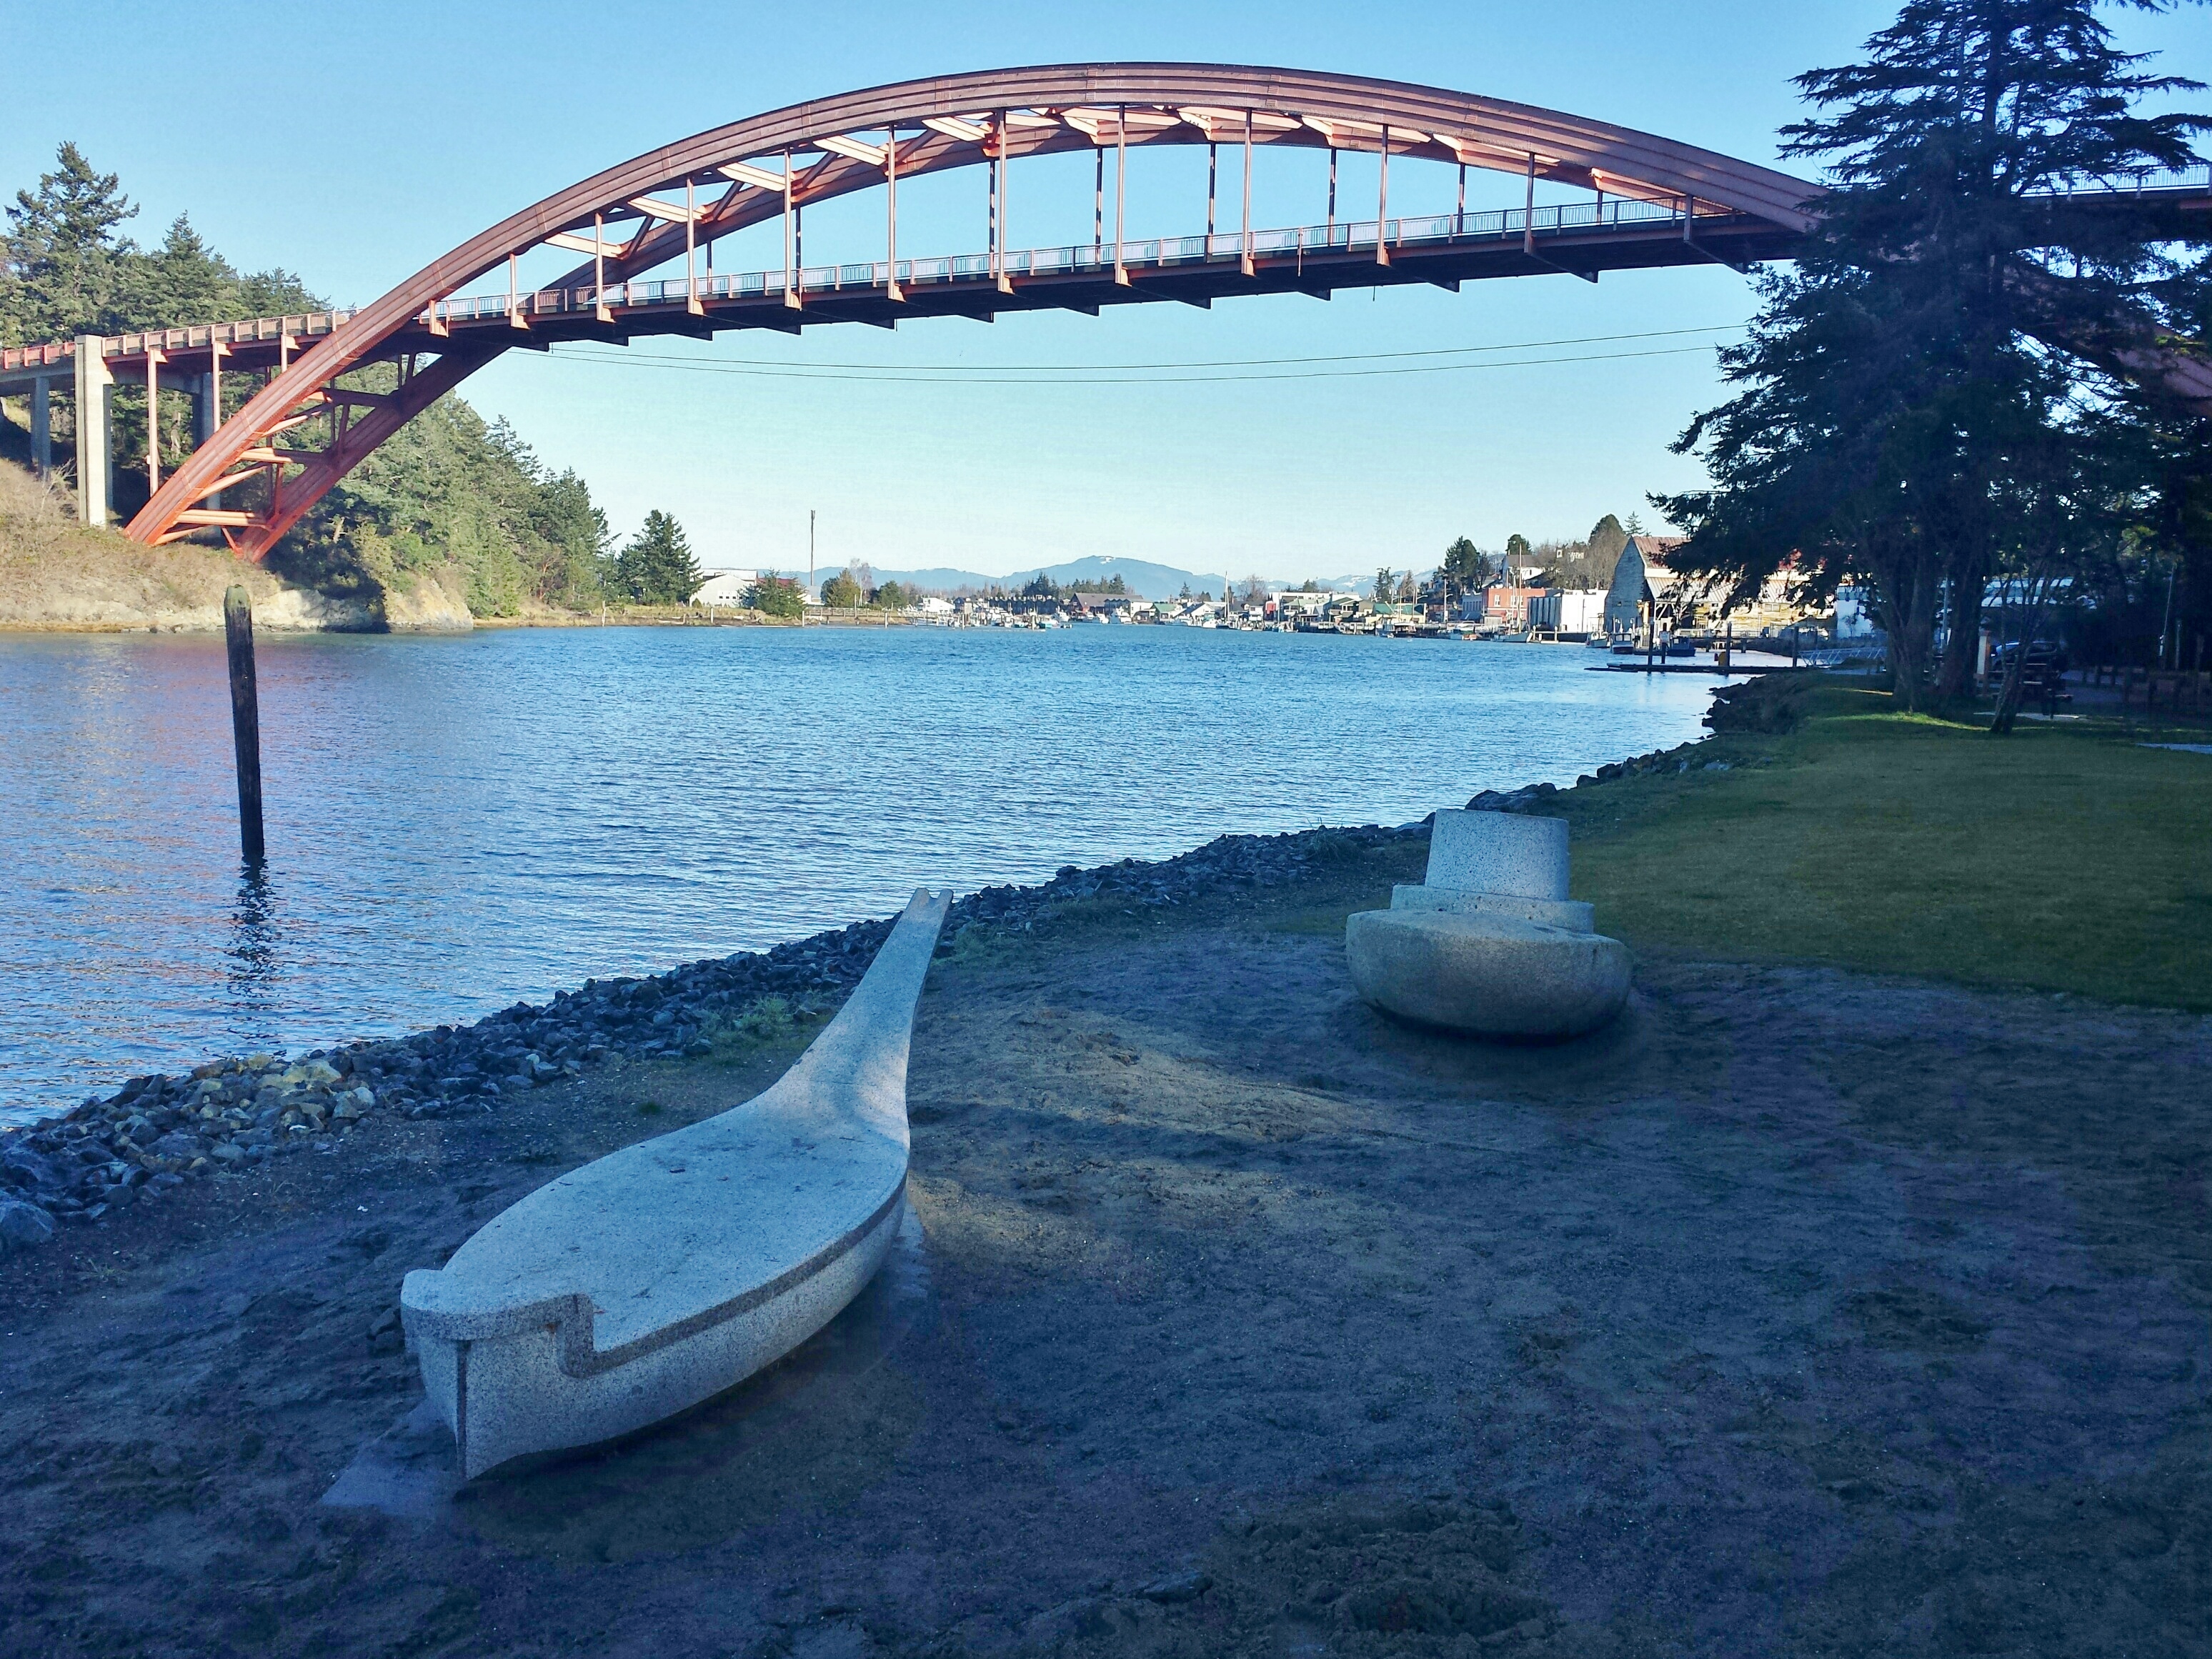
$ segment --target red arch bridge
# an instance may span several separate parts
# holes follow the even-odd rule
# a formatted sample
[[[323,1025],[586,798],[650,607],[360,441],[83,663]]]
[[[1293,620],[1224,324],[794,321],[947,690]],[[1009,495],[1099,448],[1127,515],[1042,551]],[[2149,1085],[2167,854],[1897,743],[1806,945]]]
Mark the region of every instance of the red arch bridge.
[[[0,352],[0,392],[31,392],[34,454],[49,457],[49,387],[62,380],[75,392],[80,513],[105,523],[111,494],[108,392],[119,380],[197,392],[196,448],[171,477],[161,476],[158,434],[149,431],[147,500],[125,533],[149,544],[216,530],[240,555],[258,559],[336,482],[436,397],[508,349],[758,327],[795,332],[811,325],[1061,309],[1298,291],[1326,299],[1334,289],[1556,273],[1596,280],[1601,272],[1716,261],[1739,267],[1788,256],[1817,221],[1819,187],[1785,173],[1608,123],[1459,92],[1366,78],[1240,66],[1129,63],[989,71],[900,83],[793,106],[685,138],[600,173],[492,226],[362,309],[95,337]],[[1156,145],[1209,146],[1208,223],[1201,234],[1133,240],[1125,236],[1127,151]],[[912,258],[899,251],[900,181],[972,166],[989,169],[986,251],[951,258]],[[1091,239],[1078,245],[1017,249],[1006,232],[1024,204],[1012,186],[1012,161],[1079,149],[1094,153]],[[1328,150],[1330,191],[1321,216],[1292,228],[1255,228],[1249,216],[1254,153],[1282,146]],[[2091,185],[2052,204],[2151,216],[2174,238],[2203,234],[2212,176],[2195,173]],[[808,264],[804,258],[803,209],[870,188],[885,194],[883,257],[855,264]],[[2076,348],[2212,411],[2212,363],[2146,333]],[[1392,216],[1391,164],[1413,161],[1458,167],[1460,210],[1437,216]],[[734,274],[713,269],[717,240],[771,222],[782,227],[781,268]],[[1466,212],[1467,169],[1510,174],[1525,191],[1518,209]],[[1338,199],[1335,161],[1346,150],[1380,157],[1372,200]],[[550,286],[518,286],[520,258],[548,246],[576,258]],[[279,371],[242,407],[224,412],[224,368]],[[398,366],[392,390],[355,390],[341,378],[374,362]],[[1537,205],[1538,182],[1588,191],[1586,199]]]

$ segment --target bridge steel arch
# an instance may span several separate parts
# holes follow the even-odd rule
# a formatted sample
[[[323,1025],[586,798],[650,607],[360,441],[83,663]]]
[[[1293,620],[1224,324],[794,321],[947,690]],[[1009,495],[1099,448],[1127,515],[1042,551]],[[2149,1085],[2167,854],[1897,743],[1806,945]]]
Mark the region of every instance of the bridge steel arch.
[[[1249,118],[1251,142],[1417,156],[1755,219],[1794,239],[1814,222],[1805,205],[1817,188],[1787,174],[1613,124],[1474,94],[1378,79],[1247,66],[1137,63],[1050,66],[970,73],[882,86],[756,115],[647,152],[557,192],[489,228],[407,278],[291,362],[199,447],[131,520],[127,535],[153,544],[216,524],[240,554],[258,559],[320,495],[419,410],[525,336],[443,337],[435,307],[467,283],[545,244],[594,253],[562,285],[618,283],[719,237],[784,214],[786,192],[799,206],[921,173],[1068,150],[1244,141]],[[439,355],[384,396],[345,390],[339,377],[368,363],[393,358],[408,338]],[[259,516],[199,508],[217,492],[273,473],[271,509]],[[325,409],[331,412],[332,443],[326,451],[277,449],[276,436]],[[609,220],[635,224],[622,242],[609,240]],[[721,193],[698,206],[701,184]]]
[[[514,345],[538,343],[519,305],[489,326],[450,325],[444,302],[473,281],[545,245],[592,256],[555,285],[566,294],[586,289],[591,310],[561,337],[627,338],[607,305],[606,290],[732,233],[817,202],[926,173],[983,164],[1010,160],[1060,152],[1222,143],[1379,152],[1387,158],[1410,156],[1515,175],[1565,184],[1674,210],[1682,228],[1671,261],[1730,256],[1698,251],[1693,226],[1727,228],[1747,258],[1778,258],[1817,223],[1819,186],[1786,173],[1613,124],[1475,94],[1380,79],[1251,66],[1135,63],[1018,68],[909,81],[790,106],[697,134],[612,167],[513,215],[416,272],[289,362],[163,482],[125,531],[140,543],[159,543],[216,526],[241,556],[258,560],[343,475],[439,396]],[[264,477],[270,480],[269,508],[255,514],[204,506],[222,492]],[[374,394],[343,387],[340,377],[367,364],[398,360],[398,389]],[[818,310],[787,283],[775,326],[854,319]],[[326,412],[331,441],[324,450],[277,447],[279,435]],[[688,332],[762,324],[708,316],[687,270]],[[1094,308],[1101,299],[1038,283],[1027,304]],[[1130,294],[1117,222],[1107,297],[1159,297]],[[1019,276],[995,270],[996,307],[1020,308]],[[1528,262],[1512,270],[1565,269],[1537,253],[1533,210],[1522,222]],[[899,262],[893,258],[881,299],[900,315]],[[1231,275],[1255,276],[1249,240]],[[1389,264],[1380,206],[1375,263]],[[2191,365],[2204,384],[2212,395],[2212,367]]]

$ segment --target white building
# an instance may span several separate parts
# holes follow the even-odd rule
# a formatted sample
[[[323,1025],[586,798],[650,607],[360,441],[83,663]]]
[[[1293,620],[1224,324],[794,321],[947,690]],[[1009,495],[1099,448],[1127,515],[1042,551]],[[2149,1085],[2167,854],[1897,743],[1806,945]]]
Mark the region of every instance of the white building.
[[[1838,640],[1869,638],[1879,632],[1873,612],[1873,596],[1868,589],[1850,585],[1844,585],[1838,588],[1835,597],[1836,623],[1835,635]]]
[[[1528,628],[1568,635],[1601,635],[1606,634],[1608,589],[1576,590],[1551,589],[1541,592],[1529,599],[1526,613]]]
[[[744,604],[745,593],[759,580],[757,570],[725,568],[708,572],[705,583],[691,596],[691,605],[719,607],[738,607]]]

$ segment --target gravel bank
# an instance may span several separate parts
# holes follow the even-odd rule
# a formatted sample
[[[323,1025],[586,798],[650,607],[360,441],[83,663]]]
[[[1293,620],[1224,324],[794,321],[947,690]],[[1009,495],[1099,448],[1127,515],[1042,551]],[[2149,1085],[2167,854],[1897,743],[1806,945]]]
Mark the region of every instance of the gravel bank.
[[[892,919],[876,919],[755,952],[691,963],[654,976],[590,981],[541,1005],[521,1002],[472,1024],[440,1026],[399,1039],[356,1042],[290,1056],[261,1052],[211,1060],[185,1074],[133,1077],[112,1096],[93,1097],[59,1119],[0,1134],[0,1252],[45,1243],[60,1225],[92,1224],[194,1180],[249,1170],[275,1156],[320,1150],[381,1120],[445,1118],[495,1111],[503,1101],[611,1062],[698,1058],[776,1032],[842,1001],[890,930]],[[939,950],[951,954],[966,936],[1029,930],[1037,920],[1086,901],[1148,909],[1173,908],[1224,891],[1296,885],[1349,854],[1427,836],[1426,823],[1320,830],[1271,836],[1226,836],[1173,859],[1062,869],[1048,883],[985,888],[955,902]],[[1599,769],[1584,783],[1698,764],[1687,744]],[[1547,782],[1510,792],[1483,791],[1467,804],[1477,811],[1540,811],[1558,790]]]
[[[1392,1025],[1358,1002],[1343,967],[1342,920],[1420,870],[1418,833],[1304,839],[1304,876],[1146,904],[1142,883],[969,927],[934,968],[916,1025],[910,1085],[915,1234],[860,1303],[787,1361],[679,1421],[620,1445],[453,1489],[392,1315],[399,1280],[565,1170],[746,1099],[802,1049],[814,1022],[763,1020],[709,1054],[603,1061],[455,1115],[375,1112],[318,1155],[273,1155],[0,1261],[0,1652],[167,1656],[331,1654],[664,1659],[1556,1659],[2206,1652],[2212,1536],[2212,1235],[2204,1203],[2212,1019],[1806,969],[1644,957],[1628,1013],[1598,1037],[1551,1048],[1472,1044]]]

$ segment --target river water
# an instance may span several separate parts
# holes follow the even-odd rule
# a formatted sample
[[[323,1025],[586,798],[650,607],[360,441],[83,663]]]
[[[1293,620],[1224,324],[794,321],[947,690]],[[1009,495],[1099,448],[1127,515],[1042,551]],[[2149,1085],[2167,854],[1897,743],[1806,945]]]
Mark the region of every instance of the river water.
[[[1061,866],[1176,854],[1220,834],[1413,819],[1482,788],[1571,779],[1602,763],[1694,737],[1711,687],[1699,678],[1587,673],[1599,654],[1578,649],[1097,626],[1061,630],[595,629],[485,631],[466,637],[264,636],[258,652],[269,859],[263,879],[247,879],[239,860],[223,650],[219,638],[0,636],[0,1121],[64,1105],[130,1075],[254,1048],[295,1048],[469,1018],[582,981],[753,948],[896,909],[914,887],[1036,881]]]

